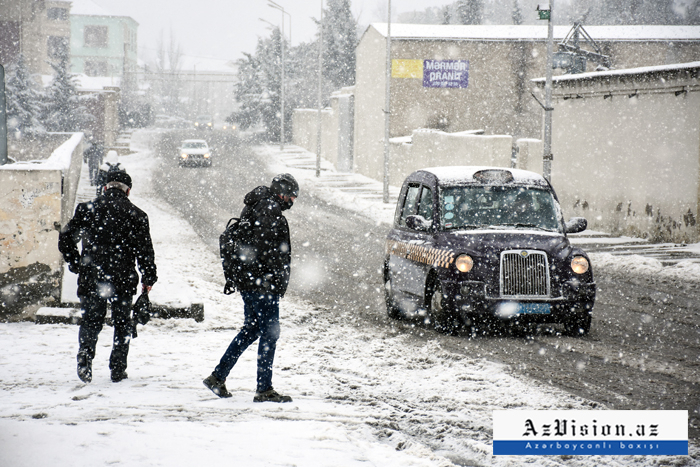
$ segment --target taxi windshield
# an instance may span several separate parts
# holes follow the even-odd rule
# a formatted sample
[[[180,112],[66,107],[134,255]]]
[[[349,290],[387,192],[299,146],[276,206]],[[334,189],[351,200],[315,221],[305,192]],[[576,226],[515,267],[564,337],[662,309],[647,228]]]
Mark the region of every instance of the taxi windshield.
[[[440,227],[444,230],[454,230],[484,228],[519,228],[552,231],[562,231],[556,203],[551,192],[539,188],[516,186],[488,186],[466,186],[446,187],[442,189],[440,203]]]

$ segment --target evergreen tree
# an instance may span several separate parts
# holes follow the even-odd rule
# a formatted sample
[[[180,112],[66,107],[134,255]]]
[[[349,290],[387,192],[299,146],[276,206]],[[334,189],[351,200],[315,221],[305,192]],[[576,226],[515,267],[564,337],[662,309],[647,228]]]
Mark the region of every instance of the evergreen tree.
[[[77,91],[77,83],[75,78],[68,70],[69,63],[68,56],[63,56],[56,62],[49,62],[55,73],[53,80],[46,93],[46,102],[43,111],[42,121],[48,131],[60,132],[77,131],[84,129],[91,118]]]
[[[42,97],[40,93],[37,89],[26,66],[24,56],[20,54],[17,62],[12,68],[6,83],[6,97],[8,128],[11,131],[18,131],[23,134],[31,135],[32,134],[43,133],[45,130],[39,119],[41,111],[41,101]]]
[[[515,25],[519,25],[523,24],[523,17],[522,12],[519,5],[518,0],[513,0],[513,4],[511,14],[512,23]]]
[[[255,54],[244,54],[245,58],[238,61],[238,82],[235,88],[235,95],[240,108],[228,117],[227,121],[236,123],[242,130],[262,124],[271,140],[279,140],[280,132],[281,91],[281,57],[282,37],[279,29],[275,27],[270,38],[258,40]],[[357,44],[357,23],[351,14],[349,0],[329,0],[323,17],[323,39],[322,72],[323,76],[322,105],[327,105],[330,94],[342,87],[353,85],[355,76],[355,48]],[[291,48],[285,45],[285,121],[290,124],[285,125],[285,131],[291,134],[291,119],[294,108],[316,108],[318,104],[318,39],[311,43],[303,43]]]
[[[259,77],[259,65],[258,61],[252,54],[244,53],[245,58],[238,60],[238,76],[239,80],[234,89],[236,99],[239,104],[239,109],[226,119],[230,122],[234,122],[238,125],[240,129],[245,130],[252,127],[260,121],[260,108],[262,104],[262,86]]]
[[[323,75],[325,80],[329,81],[333,91],[342,87],[354,85],[355,79],[355,49],[358,41],[357,32],[357,22],[352,15],[350,4],[350,0],[327,0],[327,7],[324,11],[323,26]]]
[[[457,0],[456,4],[457,8],[457,15],[459,24],[470,25],[477,25],[482,23],[483,17],[483,0]]]
[[[278,140],[280,132],[281,86],[281,36],[279,28],[274,28],[271,39],[258,39],[255,55],[245,54],[245,58],[238,61],[239,71],[239,81],[234,92],[241,107],[226,120],[237,123],[241,129],[246,129],[262,123],[269,138]]]

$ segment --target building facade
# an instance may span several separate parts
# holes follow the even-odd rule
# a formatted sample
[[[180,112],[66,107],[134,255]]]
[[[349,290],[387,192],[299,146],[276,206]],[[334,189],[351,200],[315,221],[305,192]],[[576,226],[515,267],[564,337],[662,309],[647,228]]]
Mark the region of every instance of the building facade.
[[[391,52],[392,66],[390,110],[390,137],[410,136],[415,129],[426,128],[452,133],[482,129],[486,135],[512,135],[513,139],[542,137],[543,109],[531,95],[533,88],[531,80],[545,75],[547,27],[544,22],[542,26],[472,26],[391,24],[392,43]],[[384,128],[386,49],[387,24],[372,24],[367,28],[357,47],[354,132],[354,162],[356,171],[381,180]],[[615,69],[694,61],[700,56],[700,26],[590,26],[587,31],[610,58]],[[554,27],[554,40],[559,43],[566,35],[570,27]],[[596,64],[588,64],[591,71]],[[431,79],[434,72],[437,80]]]
[[[567,215],[587,217],[591,229],[659,241],[696,243],[700,240],[700,90],[700,61],[689,63],[563,76],[553,79],[552,183],[557,190],[563,209]],[[541,78],[534,83],[542,89],[545,82]]]
[[[137,70],[137,39],[138,23],[130,17],[113,15],[107,11],[88,0],[73,0],[70,17],[71,39],[70,43],[71,63],[71,71],[89,76],[126,77],[134,77]]]
[[[70,2],[57,0],[5,0],[2,4],[0,19],[0,62],[6,67],[16,62],[19,55],[23,54],[28,68],[31,73],[48,75],[54,72],[48,62],[56,62],[62,57],[68,56],[71,30],[69,18]]]

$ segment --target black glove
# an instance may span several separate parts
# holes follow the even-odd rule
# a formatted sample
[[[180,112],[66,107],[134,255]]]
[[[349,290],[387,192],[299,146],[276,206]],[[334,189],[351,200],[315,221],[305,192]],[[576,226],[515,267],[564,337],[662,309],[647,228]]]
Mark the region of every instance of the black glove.
[[[229,280],[227,280],[223,291],[224,294],[228,295],[232,294],[236,292],[236,287],[234,282]]]
[[[150,319],[151,315],[151,305],[150,300],[148,294],[144,292],[139,297],[136,302],[133,306],[132,310],[132,314],[135,320],[139,324],[144,325],[148,323]]]

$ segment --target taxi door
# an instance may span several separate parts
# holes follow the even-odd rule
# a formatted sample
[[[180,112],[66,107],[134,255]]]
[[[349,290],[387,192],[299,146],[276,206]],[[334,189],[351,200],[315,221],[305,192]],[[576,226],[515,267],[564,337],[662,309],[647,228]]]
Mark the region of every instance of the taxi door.
[[[398,225],[394,232],[396,234],[390,247],[389,265],[392,276],[392,286],[405,297],[416,303],[418,307],[423,306],[423,297],[427,275],[431,267],[428,260],[429,253],[433,248],[433,236],[430,228],[426,231],[413,229],[407,225],[406,218],[411,215],[419,215],[429,222],[433,220],[434,209],[433,204],[434,195],[430,187],[417,183],[409,183],[401,210],[398,213]]]

